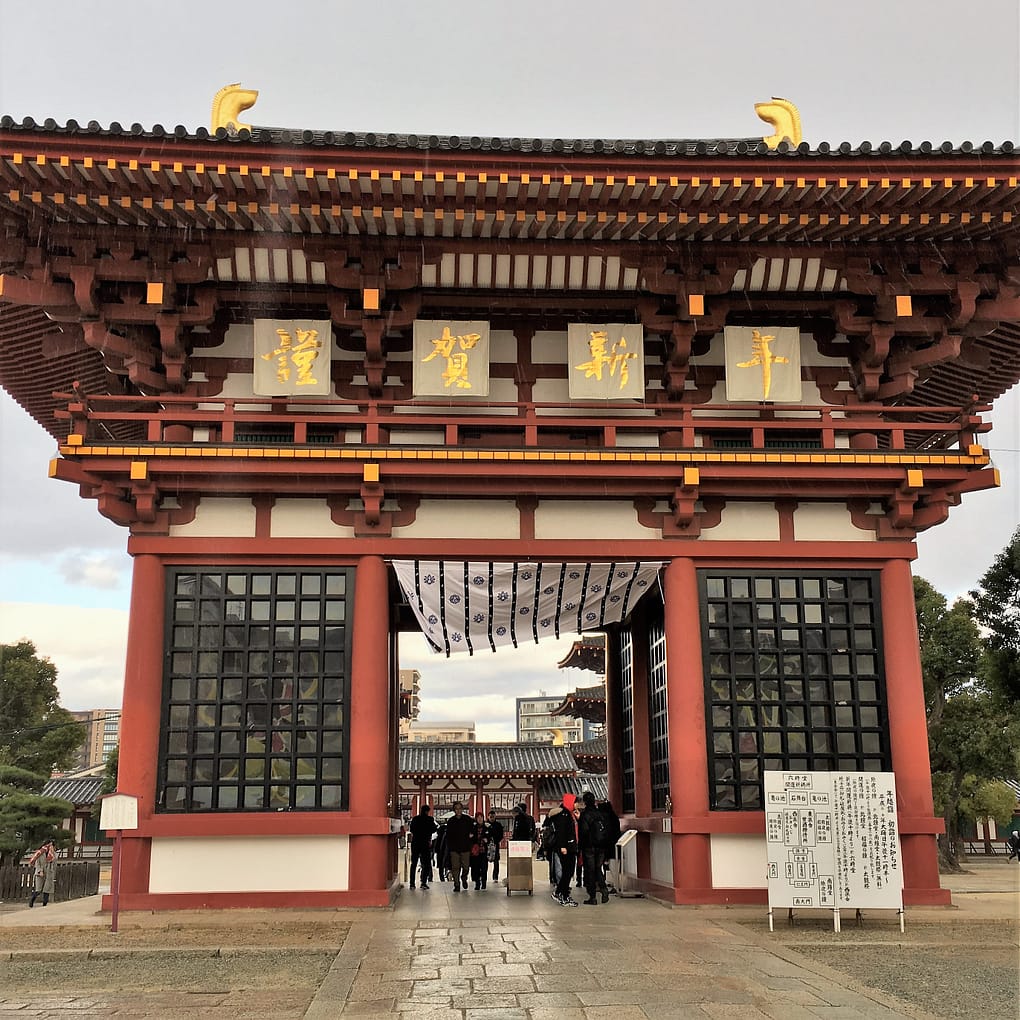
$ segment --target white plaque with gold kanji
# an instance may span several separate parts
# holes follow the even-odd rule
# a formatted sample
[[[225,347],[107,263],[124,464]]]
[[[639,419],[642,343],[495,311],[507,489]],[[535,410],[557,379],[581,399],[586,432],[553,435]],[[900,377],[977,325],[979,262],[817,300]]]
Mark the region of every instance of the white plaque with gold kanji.
[[[570,399],[585,400],[644,399],[644,371],[643,328],[640,324],[568,324],[568,390]]]
[[[272,396],[291,395],[328,395],[331,391],[331,371],[332,323],[328,320],[281,320],[255,319],[254,324],[254,349],[253,392],[258,395]]]
[[[489,322],[479,321],[415,320],[413,328],[413,396],[443,396],[457,398],[487,397],[489,393]]]
[[[726,379],[726,397],[728,401],[779,402],[800,402],[802,398],[800,344],[800,333],[797,327],[763,327],[759,328],[726,326],[724,331]]]

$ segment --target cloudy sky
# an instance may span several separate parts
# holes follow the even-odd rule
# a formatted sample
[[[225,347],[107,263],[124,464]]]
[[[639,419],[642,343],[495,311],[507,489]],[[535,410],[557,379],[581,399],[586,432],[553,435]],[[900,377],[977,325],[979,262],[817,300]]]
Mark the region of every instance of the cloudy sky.
[[[481,3],[456,0],[368,5],[341,0],[224,4],[178,0],[172,5],[144,0],[51,0],[46,4],[0,0],[0,115],[123,124],[207,126],[212,97],[222,85],[236,81],[261,92],[247,119],[256,124],[317,129],[541,137],[659,138],[760,136],[768,131],[752,111],[754,102],[782,95],[799,105],[807,141],[1020,141],[1020,13],[1014,0],[861,0],[850,6],[800,0],[706,5],[659,0]],[[69,708],[120,706],[130,571],[125,532],[106,521],[67,484],[46,479],[55,443],[6,396],[0,397],[0,642],[28,637],[59,666],[62,703]],[[434,658],[420,641],[403,641],[402,663],[423,673],[422,719],[475,719],[481,740],[513,737],[513,698],[544,690],[555,693],[589,682],[590,674],[555,669],[570,640],[465,660]],[[997,403],[989,446],[1004,481],[1001,490],[969,495],[947,523],[921,537],[915,570],[949,596],[968,590],[1007,542],[1020,517],[1020,402],[1016,389]]]

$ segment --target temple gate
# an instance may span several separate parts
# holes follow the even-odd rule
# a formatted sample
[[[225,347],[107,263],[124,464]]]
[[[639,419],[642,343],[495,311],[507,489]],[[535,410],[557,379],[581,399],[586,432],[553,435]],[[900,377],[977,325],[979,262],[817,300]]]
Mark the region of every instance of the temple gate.
[[[910,565],[917,531],[939,524],[966,493],[998,484],[982,441],[988,404],[1020,378],[1020,299],[1015,226],[1018,161],[1011,147],[807,146],[791,121],[766,142],[458,138],[278,130],[238,125],[235,117],[208,131],[0,122],[0,382],[61,445],[50,470],[126,529],[134,562],[119,788],[139,798],[139,829],[125,836],[121,907],[386,905],[396,887],[397,633],[419,626],[443,653],[579,630],[608,633],[607,742],[610,797],[638,835],[639,885],[675,903],[765,902],[762,774],[766,769],[895,771],[907,904],[948,903],[939,878]]]

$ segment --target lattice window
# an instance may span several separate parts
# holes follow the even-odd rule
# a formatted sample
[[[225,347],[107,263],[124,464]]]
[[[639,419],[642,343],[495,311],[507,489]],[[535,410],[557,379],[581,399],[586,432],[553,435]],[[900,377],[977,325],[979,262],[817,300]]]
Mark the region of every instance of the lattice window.
[[[299,810],[342,810],[346,808],[350,646],[347,629],[348,602],[353,593],[353,569],[174,568],[168,574],[164,709],[160,761],[159,809],[168,812]]]
[[[762,772],[766,770],[887,771],[890,767],[886,718],[878,574],[874,572],[731,574],[702,569],[699,574],[702,617],[711,805],[719,810],[762,810]]]
[[[619,660],[621,687],[622,729],[622,812],[631,813],[635,811],[635,762],[633,696],[633,649],[632,636],[630,630],[621,630],[619,637]]]
[[[648,661],[649,679],[649,741],[652,809],[656,811],[664,810],[669,789],[669,744],[666,677],[666,644],[663,618],[661,614],[649,627],[649,656]]]

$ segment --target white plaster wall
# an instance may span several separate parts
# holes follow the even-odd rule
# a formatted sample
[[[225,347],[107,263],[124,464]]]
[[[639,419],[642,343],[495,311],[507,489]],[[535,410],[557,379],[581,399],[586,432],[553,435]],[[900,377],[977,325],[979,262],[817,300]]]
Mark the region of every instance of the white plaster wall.
[[[565,404],[569,403],[568,380],[564,379],[537,379],[532,390],[532,398],[537,403],[556,403]],[[555,414],[568,416],[577,414],[577,410],[569,407],[562,408],[545,408],[539,409],[538,413],[544,416],[557,415]]]
[[[724,507],[720,522],[716,527],[703,530],[700,539],[710,541],[778,541],[780,536],[779,529],[779,516],[772,504],[745,502],[731,502]]]
[[[567,359],[567,333],[563,331],[537,331],[531,342],[532,360],[533,364],[565,364]]]
[[[150,891],[156,893],[255,892],[302,891],[336,891],[349,889],[349,838],[342,836],[301,836],[152,838],[150,873]]]
[[[519,539],[519,512],[512,501],[484,500],[422,500],[413,523],[407,526],[393,529],[393,536],[404,538],[470,538]]]
[[[222,342],[216,347],[200,349],[202,356],[212,358],[252,358],[254,349],[254,327],[250,324],[236,323],[230,325],[224,335]]]
[[[511,364],[516,365],[518,361],[517,342],[516,336],[512,330],[490,330],[489,336],[490,364]]]
[[[324,499],[278,499],[272,508],[270,534],[274,538],[346,538],[355,536],[353,527],[339,526],[333,523],[327,503]]]
[[[657,531],[646,528],[638,522],[636,510],[630,501],[600,501],[596,503],[587,501],[547,500],[539,503],[535,513],[535,539],[616,539],[632,537],[646,539]]]
[[[767,859],[765,837],[756,835],[713,834],[710,839],[712,884],[714,888],[765,888],[767,883]]]
[[[671,834],[651,834],[650,839],[650,876],[653,881],[669,886],[673,885],[673,869],[672,846],[673,838]]]
[[[858,528],[852,522],[849,509],[843,503],[806,503],[798,506],[794,514],[794,529],[796,541],[866,541],[875,539],[874,532]]]
[[[251,538],[255,536],[255,508],[250,499],[242,498],[213,498],[203,497],[198,505],[194,520],[188,524],[170,527],[170,536],[242,538]]]

